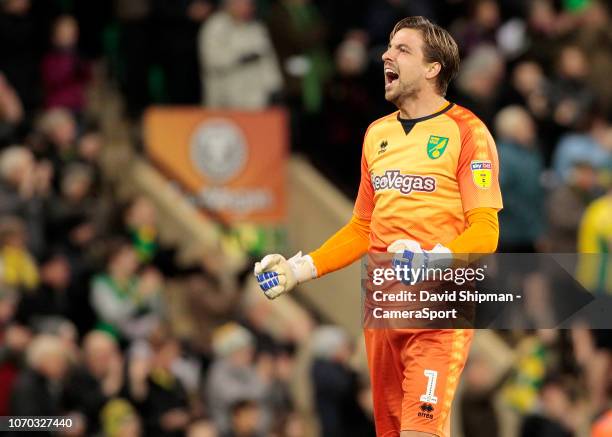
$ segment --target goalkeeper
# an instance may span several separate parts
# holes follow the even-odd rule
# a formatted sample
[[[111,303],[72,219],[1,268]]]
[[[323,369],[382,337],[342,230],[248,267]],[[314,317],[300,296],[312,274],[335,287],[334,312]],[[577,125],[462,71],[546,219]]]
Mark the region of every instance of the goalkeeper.
[[[255,265],[254,271],[260,286],[268,298],[273,299],[293,289],[297,284],[319,277],[348,265],[369,251],[377,253],[391,252],[408,264],[416,255],[422,259],[435,254],[489,253],[496,251],[498,236],[497,214],[502,205],[498,179],[498,157],[493,139],[484,124],[469,110],[447,101],[444,97],[449,83],[458,70],[459,58],[457,45],[448,32],[422,17],[409,17],[397,23],[391,33],[388,49],[383,55],[386,99],[394,104],[399,110],[372,123],[366,131],[362,149],[361,180],[352,219],[318,249],[306,255],[299,253],[288,260],[278,254],[268,255]],[[364,329],[366,347],[372,385],[375,422],[378,437],[450,437],[450,408],[468,352],[473,331],[461,329],[436,330],[428,329]]]

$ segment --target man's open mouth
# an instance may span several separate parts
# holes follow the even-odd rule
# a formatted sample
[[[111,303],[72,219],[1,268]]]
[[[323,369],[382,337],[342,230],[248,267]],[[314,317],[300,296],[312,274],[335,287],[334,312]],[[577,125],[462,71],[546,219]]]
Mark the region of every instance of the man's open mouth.
[[[385,85],[386,87],[392,85],[399,78],[399,74],[390,68],[386,67],[384,71],[385,75]]]

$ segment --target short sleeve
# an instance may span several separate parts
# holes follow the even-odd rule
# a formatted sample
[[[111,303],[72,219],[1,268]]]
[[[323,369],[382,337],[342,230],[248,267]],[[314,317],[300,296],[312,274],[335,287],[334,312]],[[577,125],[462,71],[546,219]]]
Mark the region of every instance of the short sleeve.
[[[457,178],[464,212],[477,208],[494,208],[500,211],[503,207],[499,179],[499,160],[495,143],[491,135],[482,121],[472,115],[470,119],[461,122],[461,150],[457,170]]]

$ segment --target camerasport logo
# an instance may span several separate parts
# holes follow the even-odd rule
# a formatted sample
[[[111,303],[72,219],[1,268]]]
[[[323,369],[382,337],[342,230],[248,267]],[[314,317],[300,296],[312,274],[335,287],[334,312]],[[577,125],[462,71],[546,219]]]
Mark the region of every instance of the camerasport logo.
[[[201,173],[215,183],[224,183],[236,177],[245,166],[247,159],[247,142],[239,126],[229,119],[212,119],[199,125],[192,136],[190,148],[192,162]]]
[[[371,175],[372,185],[376,191],[391,190],[397,190],[406,195],[410,195],[413,191],[420,192],[434,192],[436,189],[436,179],[430,176],[426,176],[403,174],[398,170],[388,170],[382,175]]]

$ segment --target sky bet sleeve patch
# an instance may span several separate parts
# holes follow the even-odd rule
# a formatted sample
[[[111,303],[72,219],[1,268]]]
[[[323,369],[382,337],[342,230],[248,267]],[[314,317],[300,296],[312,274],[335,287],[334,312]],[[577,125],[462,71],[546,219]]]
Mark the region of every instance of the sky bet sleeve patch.
[[[491,161],[477,160],[473,160],[470,165],[472,174],[473,181],[477,187],[483,189],[487,189],[491,187],[492,179],[492,165]]]

